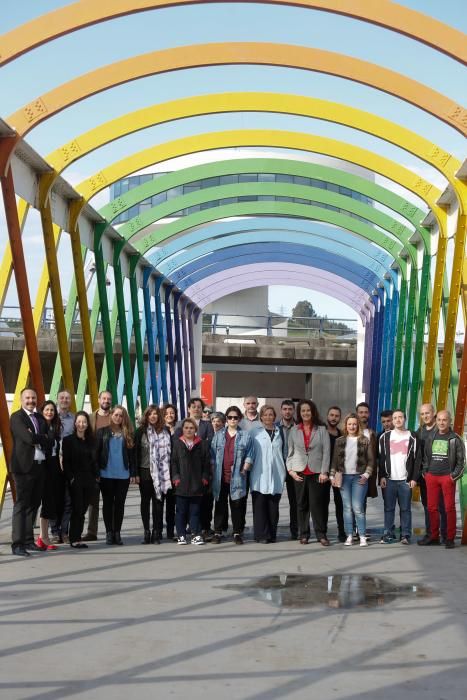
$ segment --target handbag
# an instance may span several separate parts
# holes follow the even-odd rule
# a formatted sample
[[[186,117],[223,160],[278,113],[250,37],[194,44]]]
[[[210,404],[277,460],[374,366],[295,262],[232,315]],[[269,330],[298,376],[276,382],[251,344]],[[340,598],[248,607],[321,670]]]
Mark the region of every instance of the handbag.
[[[333,486],[337,488],[341,488],[342,486],[342,479],[343,475],[342,472],[338,471],[334,473],[334,481]]]

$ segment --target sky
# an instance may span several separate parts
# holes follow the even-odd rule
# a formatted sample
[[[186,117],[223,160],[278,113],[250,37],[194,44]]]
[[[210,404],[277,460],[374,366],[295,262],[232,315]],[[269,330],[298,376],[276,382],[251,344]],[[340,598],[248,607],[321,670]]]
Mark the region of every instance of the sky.
[[[74,77],[103,65],[138,54],[171,47],[210,42],[257,41],[286,43],[332,50],[379,64],[405,74],[459,101],[467,94],[466,70],[450,58],[396,33],[355,20],[322,12],[300,8],[243,3],[227,4],[219,3],[150,11],[100,24],[60,38],[21,57],[0,69],[0,116],[7,121],[10,114],[42,94]],[[134,109],[191,95],[231,91],[266,91],[308,95],[349,105],[385,117],[416,131],[461,159],[465,159],[465,142],[460,134],[417,108],[376,90],[341,79],[293,69],[250,66],[230,66],[187,70],[141,79],[94,96],[62,112],[30,132],[26,140],[43,156],[89,128]],[[154,127],[119,140],[74,163],[63,175],[74,185],[101,168],[137,150],[185,135],[243,127],[253,128],[294,129],[345,140],[377,152],[415,170],[440,187],[445,182],[436,171],[404,151],[378,139],[348,128],[317,120],[283,115],[251,113],[197,117]],[[271,288],[270,309],[290,311],[299,299],[309,298],[319,313],[331,317],[354,317],[353,311],[324,296],[299,289]],[[0,34],[39,15],[70,3],[53,0],[1,0]],[[406,0],[402,4],[430,15],[467,32],[467,6],[464,0]],[[32,256],[39,255],[41,242],[37,218],[31,216],[26,232]],[[64,243],[61,255],[65,261],[69,251]],[[98,208],[104,200],[91,203]]]

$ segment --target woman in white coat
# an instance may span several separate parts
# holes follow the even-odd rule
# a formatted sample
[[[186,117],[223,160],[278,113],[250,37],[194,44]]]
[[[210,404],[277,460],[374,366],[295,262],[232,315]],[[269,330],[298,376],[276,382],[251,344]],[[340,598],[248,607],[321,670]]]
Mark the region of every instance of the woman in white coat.
[[[267,544],[276,541],[279,516],[279,504],[283,489],[286,473],[283,455],[283,446],[281,430],[275,425],[276,413],[272,406],[266,405],[261,408],[259,416],[261,421],[261,426],[252,430],[251,434],[254,444],[254,460],[250,475],[250,486],[252,494],[254,537],[257,542]]]

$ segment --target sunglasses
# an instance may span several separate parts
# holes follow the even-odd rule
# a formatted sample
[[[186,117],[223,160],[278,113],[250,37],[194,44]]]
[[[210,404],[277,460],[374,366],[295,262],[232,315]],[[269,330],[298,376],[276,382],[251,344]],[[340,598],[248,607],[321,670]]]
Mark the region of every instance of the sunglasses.
[[[240,420],[239,416],[237,415],[228,415],[227,418],[229,420]]]

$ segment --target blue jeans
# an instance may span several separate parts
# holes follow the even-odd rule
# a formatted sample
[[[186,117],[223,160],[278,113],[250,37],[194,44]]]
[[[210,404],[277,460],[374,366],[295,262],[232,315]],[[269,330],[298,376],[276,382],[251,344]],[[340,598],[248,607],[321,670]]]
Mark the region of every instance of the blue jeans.
[[[186,526],[189,522],[192,536],[196,536],[200,534],[200,509],[202,496],[192,497],[176,496],[176,528],[178,537],[185,536]]]
[[[412,531],[412,522],[411,505],[412,491],[408,483],[404,480],[395,480],[387,479],[384,491],[384,534],[394,538],[395,536],[395,512],[396,502],[399,502],[401,529],[401,536],[410,538]]]
[[[347,536],[352,535],[353,529],[353,515],[355,515],[357,530],[360,536],[364,536],[366,529],[366,518],[364,504],[368,488],[368,481],[366,478],[364,484],[359,484],[361,474],[343,474],[343,483],[341,491],[344,510],[344,521],[345,531]]]

